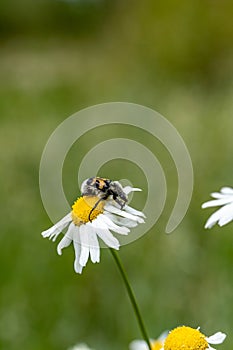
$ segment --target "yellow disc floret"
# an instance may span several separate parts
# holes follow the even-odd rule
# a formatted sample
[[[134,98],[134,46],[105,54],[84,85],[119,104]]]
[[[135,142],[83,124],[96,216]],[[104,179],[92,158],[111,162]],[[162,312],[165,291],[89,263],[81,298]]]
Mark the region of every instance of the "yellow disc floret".
[[[178,327],[171,331],[167,337],[164,344],[164,350],[206,350],[208,347],[208,343],[205,336],[198,329],[194,329],[190,327],[182,326],[183,327]]]
[[[78,198],[73,205],[71,214],[73,222],[75,225],[79,226],[95,219],[99,214],[103,213],[104,201],[99,201],[100,199],[99,197],[93,196],[84,196],[79,198]]]
[[[160,350],[163,346],[162,342],[158,340],[156,340],[152,342],[151,345],[152,350]]]

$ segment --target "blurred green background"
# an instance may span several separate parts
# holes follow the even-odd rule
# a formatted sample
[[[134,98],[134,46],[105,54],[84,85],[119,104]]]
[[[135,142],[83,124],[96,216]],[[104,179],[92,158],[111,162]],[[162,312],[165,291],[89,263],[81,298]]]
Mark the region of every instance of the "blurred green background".
[[[233,341],[233,224],[206,232],[202,226],[212,210],[201,211],[201,203],[207,200],[210,192],[224,185],[232,185],[233,75],[233,29],[232,24],[233,2],[225,0],[159,1],[74,0],[66,1],[51,0],[43,1],[23,0],[19,2],[2,0],[0,6],[0,84],[1,208],[0,263],[1,267],[0,290],[0,349],[49,350],[63,350],[81,341],[98,350],[127,349],[129,341],[141,337],[134,315],[119,274],[108,250],[101,251],[101,264],[95,265],[89,263],[80,277],[73,272],[73,248],[67,249],[61,258],[56,255],[56,244],[43,239],[39,233],[51,225],[40,198],[38,176],[40,158],[47,139],[56,127],[70,115],[83,108],[100,103],[114,101],[134,102],[157,110],[175,126],[184,139],[190,152],[194,167],[195,183],[192,201],[184,220],[172,235],[164,234],[166,223],[176,198],[177,182],[175,167],[165,149],[148,135],[123,128],[97,130],[82,137],[76,148],[76,161],[81,160],[90,147],[106,138],[109,132],[116,137],[129,136],[148,147],[157,155],[166,173],[169,189],[165,210],[154,228],[141,239],[122,248],[120,252],[139,302],[150,336],[156,338],[163,330],[184,324],[201,328],[207,336],[221,329],[229,335],[222,348],[231,350]],[[143,174],[132,165],[119,162],[106,164],[104,171],[105,176],[113,178],[130,178],[135,185],[144,189],[144,194],[135,196],[134,206],[140,208],[145,198],[146,184]],[[76,169],[71,156],[64,166],[64,188],[71,203],[77,194]]]

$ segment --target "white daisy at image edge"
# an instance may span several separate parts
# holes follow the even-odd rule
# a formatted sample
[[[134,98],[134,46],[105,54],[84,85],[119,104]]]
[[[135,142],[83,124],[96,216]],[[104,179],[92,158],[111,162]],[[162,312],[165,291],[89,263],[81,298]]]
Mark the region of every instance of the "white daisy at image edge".
[[[68,348],[68,350],[95,350],[90,348],[84,343],[79,343],[81,344],[77,344],[72,347]]]
[[[215,350],[215,348],[211,347],[210,344],[213,345],[215,345],[222,344],[226,338],[226,334],[221,332],[217,332],[211,336],[207,337],[205,337],[206,342],[207,340],[208,345],[208,349],[213,350]]]
[[[168,334],[168,331],[164,331],[157,339],[150,339],[150,343],[152,347],[152,349],[157,348],[155,349],[160,349],[163,347],[164,343],[165,340]],[[132,350],[148,350],[148,346],[146,342],[143,340],[133,340],[129,345],[129,349]]]
[[[144,223],[145,214],[127,205],[122,208],[111,198],[99,203],[101,206],[100,210],[94,205],[98,200],[100,198],[95,197],[95,203],[93,202],[93,198],[85,197],[79,197],[72,207],[73,210],[53,226],[47,230],[42,232],[42,235],[45,239],[46,237],[55,241],[58,235],[68,226],[68,230],[57,246],[57,251],[60,256],[62,253],[62,249],[69,246],[73,242],[75,253],[75,257],[74,268],[75,272],[81,274],[83,267],[85,267],[90,256],[91,261],[94,263],[100,262],[100,251],[99,238],[104,242],[106,246],[119,250],[120,244],[117,238],[112,233],[112,231],[121,235],[128,235],[130,228],[137,226],[140,223]],[[140,189],[127,186],[122,189],[126,195],[135,191],[142,191]],[[94,217],[90,222],[90,211]]]
[[[221,208],[219,209],[210,216],[205,225],[205,228],[212,228],[216,223],[220,226],[224,226],[225,225],[233,220],[233,189],[229,187],[224,187],[219,191],[221,192],[217,192],[211,193],[211,197],[215,200],[211,200],[202,204],[202,209],[212,207],[221,206]]]
[[[180,326],[171,330],[164,341],[164,345],[158,350],[182,350],[187,349],[198,350],[196,349],[205,350],[216,350],[210,345],[222,344],[226,337],[226,333],[218,332],[208,337],[201,332],[199,326],[197,329],[187,326]],[[139,350],[138,348],[134,350]]]

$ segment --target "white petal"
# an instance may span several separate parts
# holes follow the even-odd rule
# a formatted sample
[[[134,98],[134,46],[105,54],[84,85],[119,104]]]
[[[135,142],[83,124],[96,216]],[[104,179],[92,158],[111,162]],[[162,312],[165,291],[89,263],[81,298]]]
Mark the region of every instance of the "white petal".
[[[134,188],[130,186],[127,186],[123,188],[123,190],[126,195],[132,192],[136,192],[143,191],[139,188]]]
[[[71,215],[71,213],[68,214],[53,226],[47,230],[41,233],[44,238],[49,237],[49,239],[51,239],[55,240],[58,235],[72,220]]]
[[[107,212],[105,212],[105,216],[109,217],[111,221],[112,220],[115,223],[119,225],[124,226],[130,228],[135,227],[139,224],[138,223],[130,219],[121,217],[117,215]]]
[[[101,218],[105,223],[108,227],[110,229],[117,233],[125,235],[126,235],[131,231],[126,227],[121,227],[112,222],[110,218],[103,214],[102,213]]]
[[[219,219],[218,225],[221,227],[227,224],[233,220],[233,215],[231,212],[231,214],[225,217]]]
[[[221,193],[217,192],[213,192],[212,194],[211,192],[211,197],[217,199],[225,198],[226,196],[226,194]]]
[[[73,243],[75,251],[75,255],[74,268],[76,272],[81,274],[82,272],[83,267],[80,265],[79,260],[81,248],[80,242],[79,227],[77,226],[75,226],[75,228],[73,232]]]
[[[105,210],[110,211],[108,212],[113,213],[130,219],[136,221],[140,223],[144,223],[144,220],[140,217],[136,216],[126,212],[126,211],[119,209],[112,205],[107,203],[105,206]]]
[[[76,344],[76,345],[70,348],[67,349],[69,350],[93,350],[86,345],[87,344],[81,343],[80,344]]]
[[[219,344],[223,343],[224,339],[225,341],[226,336],[227,335],[221,332],[218,332],[213,335],[209,337],[206,337],[206,341],[211,344]]]
[[[146,218],[146,217],[143,212],[137,210],[127,205],[124,207],[124,210],[129,213],[134,215],[139,216]]]
[[[69,246],[71,243],[73,239],[73,233],[75,226],[73,223],[71,223],[68,228],[68,230],[67,232],[59,243],[57,247],[57,253],[60,255],[62,255],[62,249]]]
[[[47,230],[44,231],[40,234],[45,238],[50,237],[50,236],[55,234],[53,233],[58,233],[56,232],[60,233],[60,230],[58,229],[54,226],[53,226]]]
[[[135,340],[130,343],[129,348],[131,350],[148,350],[148,346],[146,342],[142,340]],[[153,340],[155,339],[150,339],[150,343],[153,344],[158,341],[162,343],[163,343],[167,336],[169,332],[168,331],[164,331],[158,338],[159,339]]]
[[[62,255],[62,249],[69,246],[71,244],[72,240],[73,239],[71,239],[65,235],[59,243],[57,247],[57,253],[60,255]]]
[[[233,194],[233,189],[229,187],[224,187],[220,189],[220,192],[215,192],[211,193],[211,196],[214,198],[223,198],[227,196],[231,196],[232,198]]]
[[[96,233],[104,242],[107,246],[118,250],[120,245],[119,242],[112,234],[107,228],[103,228],[100,226],[101,227],[96,227],[94,228]]]
[[[89,256],[90,250],[89,237],[88,226],[84,225],[81,225],[80,228],[80,234],[81,248],[81,252],[79,260],[80,265],[84,267],[85,266],[86,266]]]
[[[129,346],[129,349],[132,350],[147,350],[149,349],[147,343],[145,341],[141,340],[135,340],[131,342]]]
[[[213,200],[206,202],[202,204],[202,208],[205,209],[205,208],[218,206],[225,205],[229,203],[232,203],[233,202],[233,198],[228,196],[226,197],[225,197],[221,199]]]
[[[233,220],[233,203],[229,203],[231,204],[226,205],[215,212],[213,213],[207,221],[205,225],[205,228],[211,228],[214,224],[218,223],[220,227],[228,223]]]
[[[214,219],[216,218],[212,216],[215,214],[211,215],[207,221],[206,222],[204,228],[207,229],[211,229],[217,222],[218,221]]]
[[[77,260],[75,260],[74,265],[75,272],[81,274],[83,269],[83,265],[82,267]]]
[[[99,262],[100,260],[100,249],[99,244],[96,233],[95,232],[91,225],[92,224],[89,224],[88,231],[89,236],[90,252],[91,261],[94,263]]]
[[[233,188],[229,187],[225,187],[221,188],[220,192],[224,194],[226,194],[233,195]]]

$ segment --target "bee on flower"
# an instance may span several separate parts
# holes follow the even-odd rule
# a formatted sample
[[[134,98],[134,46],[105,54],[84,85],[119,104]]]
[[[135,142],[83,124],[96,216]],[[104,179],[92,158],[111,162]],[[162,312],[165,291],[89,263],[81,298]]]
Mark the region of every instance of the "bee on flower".
[[[127,205],[128,199],[128,194],[135,191],[142,191],[140,189],[127,186],[123,188],[119,182],[104,178],[97,177],[93,177],[84,181],[81,186],[81,197],[76,200],[72,207],[72,211],[52,227],[47,230],[42,232],[42,236],[51,239],[55,241],[58,235],[67,227],[67,231],[57,246],[57,251],[60,256],[62,253],[62,249],[68,246],[73,242],[75,253],[74,269],[76,273],[82,273],[82,269],[86,266],[89,257],[94,264],[100,261],[100,251],[99,238],[105,243],[105,246],[118,250],[120,246],[118,239],[111,233],[114,232],[123,235],[128,235],[130,229],[144,222],[145,215],[141,212]]]
[[[205,336],[204,334],[200,332],[199,327],[198,329],[194,329],[190,327],[184,326],[180,326],[170,331],[164,342],[164,347],[160,350],[216,350],[210,346],[212,345],[221,344],[226,339],[226,334],[222,333],[223,332],[218,332],[213,335],[209,337]]]
[[[152,350],[160,350],[163,348],[164,344],[164,342],[168,334],[168,331],[164,331],[157,339],[150,339],[150,343],[151,347]],[[135,340],[130,343],[129,348],[131,350],[148,350],[148,346],[146,342],[143,340]]]
[[[207,208],[211,207],[222,206],[222,207],[212,214],[205,224],[205,228],[212,228],[216,223],[220,226],[224,226],[225,225],[233,220],[233,189],[229,187],[224,187],[219,191],[221,192],[217,192],[211,193],[212,198],[214,198],[214,200],[209,201],[202,204],[202,208]]]

